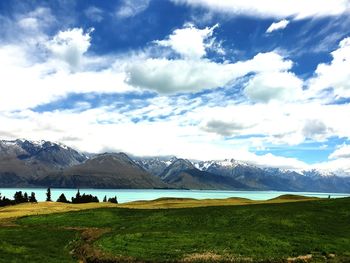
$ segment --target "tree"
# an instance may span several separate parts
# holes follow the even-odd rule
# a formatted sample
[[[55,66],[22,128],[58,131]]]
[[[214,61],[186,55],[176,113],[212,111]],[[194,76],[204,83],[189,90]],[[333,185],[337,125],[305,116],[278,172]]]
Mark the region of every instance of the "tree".
[[[14,204],[14,203],[13,201],[9,199],[4,196],[1,198],[1,193],[0,196],[0,207]]]
[[[14,203],[18,204],[22,203],[26,202],[25,201],[22,191],[17,191],[14,195]]]
[[[24,202],[28,202],[29,200],[27,192],[25,192],[23,196],[23,200]]]
[[[81,195],[79,189],[76,195],[76,197],[72,197],[72,203],[86,203],[95,202],[99,202],[98,198],[95,196],[90,195],[92,194],[87,195],[85,194]]]
[[[103,202],[107,202],[107,196],[105,195],[103,199]]]
[[[51,195],[51,190],[49,187],[47,190],[46,197],[47,195],[46,201],[50,202],[51,200],[52,202]]]
[[[69,203],[69,202],[66,198],[64,194],[62,193],[57,200],[57,202],[65,203]]]
[[[31,192],[31,194],[29,198],[29,202],[33,203],[37,203],[36,196],[35,198],[35,193],[33,192]]]
[[[114,197],[110,198],[109,197],[108,202],[118,204],[117,197],[116,196]]]

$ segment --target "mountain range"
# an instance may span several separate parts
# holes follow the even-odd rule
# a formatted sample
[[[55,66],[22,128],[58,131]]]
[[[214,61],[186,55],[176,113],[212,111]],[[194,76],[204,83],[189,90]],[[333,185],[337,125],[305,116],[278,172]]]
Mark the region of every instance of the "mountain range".
[[[156,188],[191,189],[249,190],[311,191],[320,192],[350,192],[350,177],[341,177],[331,173],[327,174],[314,170],[299,172],[274,168],[265,168],[259,167],[232,159],[217,161],[194,161],[173,157],[160,157],[150,158],[130,157],[124,153],[83,154],[63,144],[46,141],[32,141],[21,139],[10,141],[0,140],[0,187],[45,187],[68,188],[127,188],[150,189]]]

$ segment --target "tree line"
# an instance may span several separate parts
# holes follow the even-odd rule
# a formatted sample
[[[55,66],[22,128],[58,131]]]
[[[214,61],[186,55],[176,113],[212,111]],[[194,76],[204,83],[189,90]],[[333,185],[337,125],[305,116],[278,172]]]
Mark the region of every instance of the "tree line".
[[[27,192],[17,191],[14,195],[13,199],[10,199],[4,196],[1,196],[1,192],[0,195],[0,206],[14,205],[22,203],[37,203],[37,200],[35,196],[35,193],[33,192],[29,195],[28,196]],[[80,194],[80,191],[78,190],[75,196],[71,198],[71,201],[68,200],[64,194],[63,192],[56,201],[56,202],[67,203],[77,204],[82,203],[89,203],[94,202],[98,203],[99,201],[98,197],[90,194]],[[103,202],[118,203],[117,196],[107,199],[107,195],[103,198]],[[49,187],[46,192],[46,201],[48,202],[52,202],[51,190]]]

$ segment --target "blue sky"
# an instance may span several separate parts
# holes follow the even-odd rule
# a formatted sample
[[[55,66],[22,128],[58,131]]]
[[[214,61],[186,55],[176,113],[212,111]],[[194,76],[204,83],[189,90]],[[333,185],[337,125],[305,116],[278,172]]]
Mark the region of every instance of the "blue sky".
[[[79,150],[88,152],[121,151],[142,156],[176,155],[187,158],[203,160],[233,158],[262,166],[270,166],[298,170],[315,168],[343,172],[350,172],[349,122],[350,112],[350,0],[311,0],[247,1],[181,0],[57,1],[28,1],[10,0],[0,2],[0,115],[0,136],[4,139],[24,138],[60,141]]]

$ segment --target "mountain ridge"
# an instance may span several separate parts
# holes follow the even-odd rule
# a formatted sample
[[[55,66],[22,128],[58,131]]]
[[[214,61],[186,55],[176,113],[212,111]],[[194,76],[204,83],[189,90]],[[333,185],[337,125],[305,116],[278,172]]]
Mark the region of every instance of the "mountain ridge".
[[[350,177],[340,177],[335,174],[314,170],[298,172],[290,170],[268,167],[260,167],[232,159],[213,161],[192,161],[172,156],[166,157],[131,157],[125,153],[107,153],[86,155],[63,144],[46,141],[31,141],[23,139],[15,140],[0,140],[0,187],[60,187],[77,188],[82,187],[105,188],[162,188],[240,190],[270,190],[293,191],[350,192]]]

